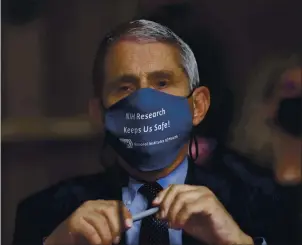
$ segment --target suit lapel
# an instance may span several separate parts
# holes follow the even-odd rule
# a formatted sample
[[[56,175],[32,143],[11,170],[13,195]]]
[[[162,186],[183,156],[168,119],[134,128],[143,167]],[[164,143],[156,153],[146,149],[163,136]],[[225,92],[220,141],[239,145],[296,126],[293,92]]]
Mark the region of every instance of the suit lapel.
[[[115,165],[115,166],[109,170],[108,178],[108,188],[110,188],[111,189],[110,194],[110,199],[112,200],[116,200],[123,201],[122,196],[122,191],[123,187],[127,186],[128,182],[129,179],[127,174],[116,164]],[[125,245],[126,243],[126,235],[125,231],[122,235],[121,240],[119,244],[121,245]]]
[[[107,173],[106,178],[108,179],[105,181],[107,184],[108,185],[104,188],[108,188],[108,195],[106,198],[106,199],[111,200],[117,200],[122,201],[122,188],[128,185],[128,177],[122,169],[115,164],[116,165],[112,167],[106,171]]]

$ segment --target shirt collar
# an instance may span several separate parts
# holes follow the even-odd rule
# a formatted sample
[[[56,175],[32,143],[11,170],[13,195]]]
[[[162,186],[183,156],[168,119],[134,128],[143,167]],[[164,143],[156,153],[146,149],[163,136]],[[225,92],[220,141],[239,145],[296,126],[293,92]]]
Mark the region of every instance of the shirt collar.
[[[158,180],[157,179],[157,183],[161,185],[164,189],[168,187],[169,185],[174,184],[184,184],[187,175],[188,167],[188,158],[186,157],[182,163],[174,170],[168,175]],[[128,187],[130,194],[132,201],[136,195],[138,190],[138,189],[144,184],[130,177],[128,185]]]

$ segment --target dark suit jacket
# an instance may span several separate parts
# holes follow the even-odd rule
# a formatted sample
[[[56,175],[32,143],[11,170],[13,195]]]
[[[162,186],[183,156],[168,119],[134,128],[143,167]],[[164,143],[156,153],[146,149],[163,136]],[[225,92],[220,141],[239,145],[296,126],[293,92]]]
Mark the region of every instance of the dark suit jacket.
[[[295,241],[294,226],[292,219],[296,214],[288,195],[279,187],[274,182],[272,177],[269,172],[255,166],[249,164],[247,160],[228,152],[217,150],[209,165],[201,166],[197,166],[190,160],[188,173],[186,181],[187,184],[206,186],[213,191],[244,232],[253,237],[264,237],[269,244],[278,244],[282,245],[299,244]],[[36,245],[42,245],[42,239],[50,234],[53,230],[85,201],[98,199],[121,200],[122,197],[121,192],[122,186],[127,185],[128,177],[116,166],[103,173],[70,179],[62,182],[30,197],[20,203],[18,207],[15,226],[14,241],[15,245],[27,244]],[[183,244],[200,244],[184,233],[183,238]],[[121,244],[125,241],[123,238]]]

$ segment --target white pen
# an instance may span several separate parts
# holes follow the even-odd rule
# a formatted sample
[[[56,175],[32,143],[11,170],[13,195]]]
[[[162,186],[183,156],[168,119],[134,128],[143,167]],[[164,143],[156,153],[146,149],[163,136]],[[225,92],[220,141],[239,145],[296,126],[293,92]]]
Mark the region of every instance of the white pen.
[[[158,212],[159,208],[157,207],[153,208],[152,208],[137,214],[133,215],[132,220],[133,218],[133,222],[138,221],[144,218],[154,214],[157,212]]]

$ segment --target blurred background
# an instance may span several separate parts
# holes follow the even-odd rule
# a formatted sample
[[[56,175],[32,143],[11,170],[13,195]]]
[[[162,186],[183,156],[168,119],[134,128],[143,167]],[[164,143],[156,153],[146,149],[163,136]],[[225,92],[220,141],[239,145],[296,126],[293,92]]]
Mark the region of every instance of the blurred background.
[[[280,98],[301,94],[302,2],[298,0],[259,0],[255,1],[239,0],[225,1],[221,0],[76,0],[2,0],[2,98],[2,244],[10,244],[12,237],[16,207],[20,200],[59,181],[76,175],[92,173],[103,169],[99,151],[100,145],[98,127],[91,122],[87,115],[88,100],[92,95],[92,66],[97,47],[104,34],[119,23],[138,17],[153,19],[169,26],[191,46],[196,56],[201,74],[201,81],[211,88],[213,104],[206,121],[202,125],[199,132],[202,137],[215,139],[251,157],[253,161],[266,167],[282,166],[271,162],[278,162],[276,153],[285,138],[294,145],[296,159],[290,172],[297,180],[301,171],[301,145],[301,141],[278,133],[273,134],[270,128],[264,125]],[[289,91],[276,91],[268,103],[262,95],[275,70],[280,73],[273,82],[282,84],[292,80],[294,88]],[[280,180],[285,176],[286,168],[281,167],[276,170]],[[257,123],[248,118],[252,116],[259,119]],[[261,137],[249,139],[249,134]],[[258,146],[251,149],[250,145]]]

